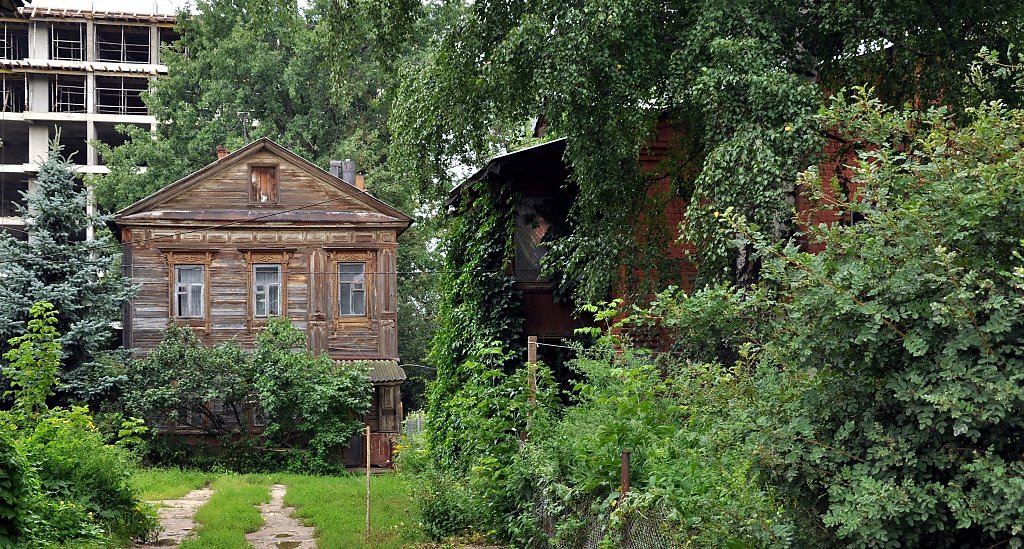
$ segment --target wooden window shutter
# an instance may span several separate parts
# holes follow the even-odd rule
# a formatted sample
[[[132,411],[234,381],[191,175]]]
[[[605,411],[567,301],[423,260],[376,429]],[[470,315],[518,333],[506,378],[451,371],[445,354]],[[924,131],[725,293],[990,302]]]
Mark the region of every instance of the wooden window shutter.
[[[276,204],[278,201],[278,193],[277,170],[276,166],[252,166],[250,170],[251,177],[250,198],[250,202],[254,204]]]

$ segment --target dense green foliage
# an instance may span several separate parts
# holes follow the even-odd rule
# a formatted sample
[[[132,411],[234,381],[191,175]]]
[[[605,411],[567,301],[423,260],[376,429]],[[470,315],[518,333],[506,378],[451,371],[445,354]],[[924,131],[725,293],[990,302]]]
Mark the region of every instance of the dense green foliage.
[[[270,320],[257,337],[253,358],[256,370],[255,385],[260,405],[267,417],[267,426],[264,435],[275,444],[309,449],[318,458],[326,463],[331,453],[347,446],[353,436],[358,434],[363,426],[363,414],[369,410],[373,388],[366,367],[340,367],[326,354],[315,355],[305,349],[305,335],[293,327],[287,319],[276,318]]]
[[[29,312],[31,319],[27,322],[28,332],[8,339],[8,343],[12,348],[2,355],[9,364],[2,369],[3,376],[9,379],[11,390],[5,392],[3,396],[14,396],[13,413],[26,417],[32,417],[46,409],[46,400],[56,386],[60,363],[62,345],[59,340],[60,334],[55,326],[58,322],[58,313],[50,302],[39,302],[32,305]]]
[[[756,406],[752,381],[743,370],[723,370],[719,364],[688,361],[631,348],[628,341],[608,332],[592,349],[577,348],[579,356],[568,364],[579,380],[570,393],[571,406],[563,408],[555,397],[553,381],[543,366],[538,367],[538,404],[530,406],[525,369],[508,376],[485,368],[473,358],[462,366],[471,373],[467,390],[454,397],[465,412],[458,417],[459,429],[442,440],[428,430],[428,437],[405,437],[400,452],[399,467],[426,480],[420,498],[425,532],[437,539],[466,532],[479,532],[523,546],[573,545],[591,536],[596,521],[606,542],[617,546],[636,533],[628,528],[644,522],[667,544],[783,546],[798,540],[815,541],[810,534],[799,534],[793,518],[774,491],[754,474],[758,463],[746,438],[751,425],[744,412]],[[631,450],[632,494],[619,500],[621,451]],[[615,304],[598,312],[598,319],[611,321],[620,313]],[[633,319],[616,322],[615,332]]]
[[[428,429],[424,436],[404,440],[399,460],[400,468],[423,477],[419,498],[425,533],[435,539],[472,530],[502,531],[502,537],[520,540],[533,536],[535,528],[516,519],[529,489],[521,464],[509,463],[509,457],[515,455],[525,429],[529,406],[526,376],[516,341],[522,329],[521,298],[513,287],[514,280],[509,267],[513,262],[514,194],[509,188],[478,182],[464,189],[456,208],[460,214],[452,219],[444,235],[445,269],[440,278],[440,324],[434,337],[430,362],[437,367],[437,379],[429,385],[426,419],[427,425],[452,425],[452,429]],[[552,400],[551,382],[540,384],[538,398],[544,402]]]
[[[473,528],[520,545],[545,545],[554,540],[582,539],[594,515],[609,526],[603,533],[609,544],[630,532],[636,516],[660,517],[661,532],[699,545],[778,546],[1020,546],[1024,495],[1021,491],[1024,328],[1024,203],[1021,199],[1024,121],[1012,67],[999,62],[995,75],[1012,77],[994,84],[983,79],[984,63],[967,70],[981,95],[1005,86],[1013,90],[1007,101],[969,101],[956,108],[894,109],[863,88],[850,97],[843,90],[813,122],[854,153],[852,175],[842,180],[809,168],[791,183],[823,209],[842,213],[843,222],[805,227],[802,234],[780,240],[776,225],[741,207],[709,210],[717,238],[745,251],[760,266],[758,279],[707,286],[690,293],[672,287],[626,320],[669,339],[671,352],[651,355],[630,350],[628,342],[583,351],[573,364],[582,380],[573,389],[574,408],[537,409],[528,443],[502,446],[487,415],[474,410],[517,410],[521,397],[496,374],[467,359],[444,367],[469,375],[463,384],[498,388],[493,392],[470,391],[476,405],[459,414],[431,416],[426,447],[433,459],[424,465],[433,487],[424,498],[426,528],[436,536]],[[633,450],[633,493],[618,499],[618,453]],[[472,435],[495,443],[493,449],[457,444]],[[807,244],[820,244],[824,251],[808,254]],[[476,523],[457,520],[472,510]],[[613,311],[597,318],[622,320]],[[517,359],[503,364],[514,372]]]
[[[132,482],[132,474],[136,465],[134,458],[121,447],[108,444],[93,424],[87,407],[76,407],[69,409],[55,409],[43,415],[33,428],[23,431],[20,447],[36,471],[41,491],[46,496],[39,499],[37,519],[32,527],[32,535],[39,540],[63,542],[80,538],[111,539],[114,543],[125,544],[146,535],[157,526],[154,510],[140,504],[137,491]]]
[[[428,421],[438,424],[456,422],[466,411],[465,405],[472,397],[460,397],[468,391],[467,383],[496,383],[488,372],[500,375],[506,374],[505,366],[515,358],[499,352],[481,352],[491,342],[511,343],[521,330],[521,300],[512,287],[513,278],[506,268],[512,261],[513,212],[511,207],[512,193],[507,189],[498,189],[493,192],[482,183],[467,192],[476,205],[453,220],[447,230],[445,245],[446,261],[439,287],[443,299],[438,314],[444,321],[437,331],[430,360],[437,368],[437,379],[431,386],[428,395]],[[456,429],[450,431],[434,430],[429,435],[433,437],[453,437],[464,441],[434,439],[430,442],[440,460],[446,461],[459,454],[472,437]]]
[[[12,380],[13,410],[0,412],[0,438],[2,442],[4,466],[1,517],[0,543],[39,546],[81,543],[124,545],[138,538],[145,537],[156,527],[155,513],[151,508],[140,505],[137,491],[131,481],[136,465],[135,458],[120,440],[112,442],[96,428],[89,410],[85,407],[47,408],[46,401],[54,391],[60,364],[60,334],[55,328],[59,320],[52,304],[43,302],[33,305],[26,334],[9,339],[12,349],[4,355],[10,364],[2,373]],[[125,432],[132,436],[138,430],[129,428]]]
[[[248,411],[253,409],[257,399],[253,382],[255,374],[254,365],[247,352],[233,341],[206,348],[190,328],[170,326],[163,342],[143,358],[133,361],[126,370],[127,379],[123,392],[123,405],[131,412],[145,418],[151,425],[176,424],[202,430],[216,437],[231,432],[232,426],[244,425]],[[215,413],[207,404],[217,399],[227,413]]]
[[[594,348],[584,351],[571,363],[584,381],[576,387],[574,405],[548,423],[540,423],[532,433],[526,456],[527,469],[539,472],[534,480],[551,516],[555,517],[554,539],[568,541],[587,535],[584,527],[594,515],[611,525],[606,536],[617,544],[629,538],[628,523],[649,520],[672,545],[715,546],[784,546],[794,541],[796,529],[774,492],[751,474],[757,461],[744,445],[742,424],[728,414],[730,409],[751,405],[749,382],[741,371],[724,370],[717,364],[690,363],[629,348],[628,342],[606,337]],[[631,451],[631,496],[619,499],[621,451]]]
[[[420,475],[423,484],[419,495],[421,515],[426,534],[436,539],[470,531],[497,533],[501,538],[521,541],[534,537],[536,528],[521,516],[521,507],[529,504],[531,489],[524,464],[514,460],[526,430],[527,414],[540,407],[530,404],[526,368],[507,373],[493,364],[510,363],[514,357],[498,347],[476,349],[459,368],[467,374],[462,389],[449,397],[445,405],[447,417],[428,413],[427,421],[458,421],[459,428],[451,430],[428,429],[426,437],[403,439],[399,464],[403,471]],[[538,401],[549,404],[553,399],[550,378],[541,369]]]
[[[660,249],[644,254],[635,238],[641,205],[651,182],[665,174],[671,178],[674,192],[690,200],[686,230],[706,280],[733,277],[745,284],[756,280],[757,264],[750,256],[750,247],[732,247],[719,231],[710,213],[732,207],[783,240],[795,230],[789,214],[796,176],[820,150],[822,132],[814,117],[824,95],[845,86],[876,82],[892,102],[940,97],[958,109],[977,91],[962,81],[974,56],[983,45],[1003,52],[1010,42],[1020,42],[1024,7],[1017,1],[988,2],[983,5],[917,0],[863,5],[832,1],[585,0],[568,2],[498,1],[447,3],[446,22],[421,55],[422,61],[408,68],[391,121],[395,152],[425,181],[459,162],[473,164],[497,141],[516,145],[527,136],[507,133],[531,117],[539,117],[553,135],[569,138],[566,156],[580,190],[572,215],[575,231],[553,247],[547,264],[578,287],[580,297],[602,300],[620,274],[620,264],[649,271]],[[654,174],[641,171],[636,161],[658,120],[668,120],[680,130],[679,148]]]
[[[27,205],[18,211],[25,219],[26,238],[22,240],[5,231],[0,237],[0,256],[3,260],[5,275],[0,288],[0,340],[5,341],[24,332],[29,310],[36,301],[45,300],[54,304],[61,313],[56,328],[61,334],[62,389],[73,397],[92,400],[109,395],[114,378],[106,374],[107,368],[102,365],[104,355],[116,346],[111,323],[121,317],[121,307],[129,292],[119,275],[119,255],[112,252],[112,239],[103,232],[103,217],[86,216],[87,191],[77,179],[68,162],[61,154],[61,146],[55,141],[51,145],[47,159],[40,165],[34,188],[25,195]],[[94,240],[83,240],[86,230],[90,228],[101,232]]]
[[[315,355],[305,348],[305,336],[285,318],[272,318],[257,336],[254,349],[246,350],[233,341],[206,348],[191,329],[171,326],[163,342],[143,358],[128,366],[124,397],[125,408],[145,418],[154,426],[165,424],[192,428],[235,444],[241,459],[234,464],[241,468],[270,468],[295,467],[306,470],[324,471],[337,469],[331,455],[346,446],[362,425],[361,416],[369,407],[372,389],[366,368],[340,368],[326,355]],[[260,450],[255,444],[269,444],[298,450],[294,462],[270,455],[259,460]],[[236,433],[248,433],[256,414],[265,417],[265,429],[259,439],[237,441]],[[178,457],[164,456],[173,461]]]
[[[29,500],[31,496],[31,474],[25,459],[13,444],[8,431],[0,431],[0,546],[11,546],[25,537],[26,529],[30,517]]]
[[[826,96],[844,86],[872,82],[888,102],[920,105],[939,96],[959,118],[980,96],[995,97],[1007,86],[984,87],[963,79],[983,45],[1001,52],[1021,35],[1022,6],[1015,1],[974,6],[918,2],[878,5],[867,11],[839,2],[745,2],[584,0],[576,2],[456,2],[446,4],[446,24],[419,56],[424,62],[406,67],[404,84],[391,119],[393,153],[424,180],[443,180],[451,165],[477,164],[482,156],[529,140],[521,122],[535,116],[551,137],[567,137],[565,161],[571,168],[571,188],[579,188],[568,219],[571,229],[552,242],[542,262],[550,275],[579,299],[598,301],[623,288],[621,276],[639,275],[658,291],[673,274],[661,257],[674,228],[659,222],[664,200],[678,195],[688,203],[682,233],[700,272],[694,287],[707,286],[700,300],[661,300],[644,330],[657,337],[666,330],[676,334],[675,348],[687,356],[686,369],[710,362],[728,369],[741,360],[747,335],[772,315],[732,286],[756,287],[764,261],[751,234],[724,229],[718,212],[733,212],[757,228],[761,246],[792,241],[801,225],[793,213],[800,173],[818,159],[836,121],[816,116]],[[438,371],[429,402],[426,446],[434,467],[436,503],[425,499],[437,535],[476,525],[522,543],[540,540],[528,525],[530,486],[511,481],[519,453],[474,410],[515,410],[518,394],[501,383],[523,360],[513,353],[473,359],[472,350],[497,346],[510,351],[522,348],[521,313],[509,274],[513,199],[491,189],[469,189],[446,236],[447,261],[432,360]],[[664,503],[677,514],[693,509],[700,524],[684,531],[709,540],[724,531],[747,543],[800,542],[785,532],[806,532],[810,540],[831,535],[803,505],[789,505],[783,515],[771,513],[774,490],[756,476],[758,461],[713,462],[703,456],[677,454],[680,463],[692,463],[717,491],[745,484],[731,507],[713,497]],[[668,153],[653,171],[638,164],[659,124],[673,129]],[[748,430],[761,409],[753,404],[738,416],[701,428],[712,433]],[[587,448],[571,444],[564,453],[553,445],[538,454],[543,460],[586,461]],[[682,416],[659,418],[688,436],[704,437]],[[580,405],[611,426],[622,420],[584,399]],[[586,429],[569,412],[560,436]],[[668,197],[649,194],[664,177],[671,181]],[[649,444],[681,448],[667,435],[650,437]],[[737,434],[732,440],[758,455],[760,446]],[[487,508],[482,525],[457,520],[463,515],[479,516]],[[678,470],[665,474],[670,483],[691,477]],[[466,441],[495,441],[483,451]],[[725,517],[759,517],[744,525]],[[778,380],[778,395],[795,390]],[[651,484],[646,493],[669,497]],[[477,391],[479,386],[504,388],[490,393]]]
[[[803,494],[840,538],[860,547],[885,543],[931,546],[1022,544],[1022,434],[1024,308],[1024,203],[1021,199],[1024,128],[1024,112],[993,101],[967,110],[961,125],[940,107],[923,112],[893,110],[863,94],[848,100],[839,97],[826,113],[825,122],[859,147],[861,159],[853,180],[858,192],[854,199],[838,198],[830,206],[859,214],[858,224],[810,227],[808,238],[828,243],[825,252],[814,255],[763,242],[766,282],[755,297],[768,315],[746,346],[770,395],[777,383],[796,398],[781,402],[765,424],[775,434],[762,457],[774,479],[793,492]],[[801,181],[806,188],[822,197],[820,178],[813,169]],[[743,220],[736,220],[737,230],[757,231]]]

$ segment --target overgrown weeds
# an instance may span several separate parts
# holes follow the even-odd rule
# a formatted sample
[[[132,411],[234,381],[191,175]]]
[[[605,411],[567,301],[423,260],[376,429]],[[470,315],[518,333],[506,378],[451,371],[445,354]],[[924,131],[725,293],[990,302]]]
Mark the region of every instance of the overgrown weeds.
[[[257,531],[264,523],[258,505],[270,501],[269,477],[258,475],[239,475],[225,474],[216,479],[212,485],[213,494],[208,502],[198,509],[194,517],[199,526],[194,537],[188,538],[179,546],[183,549],[245,549],[249,547],[245,534]]]

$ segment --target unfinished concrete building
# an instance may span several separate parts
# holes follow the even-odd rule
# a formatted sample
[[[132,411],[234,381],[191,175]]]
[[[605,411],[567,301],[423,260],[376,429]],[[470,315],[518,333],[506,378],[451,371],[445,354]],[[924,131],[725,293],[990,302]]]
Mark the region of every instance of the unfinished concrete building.
[[[160,58],[160,45],[176,41],[173,15],[150,14],[55,8],[23,7],[15,11],[0,12],[0,196],[0,227],[19,237],[26,237],[13,203],[24,203],[21,193],[31,186],[39,164],[47,155],[48,141],[59,131],[64,149],[80,173],[106,173],[106,167],[100,164],[95,141],[114,146],[123,142],[124,136],[115,130],[117,124],[129,124],[152,130],[156,123],[141,99],[150,79],[168,71]]]

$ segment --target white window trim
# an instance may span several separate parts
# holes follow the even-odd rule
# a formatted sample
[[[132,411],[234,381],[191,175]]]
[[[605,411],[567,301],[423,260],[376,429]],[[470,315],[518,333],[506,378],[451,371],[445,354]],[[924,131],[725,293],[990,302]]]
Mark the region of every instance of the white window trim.
[[[206,271],[205,273],[206,266],[201,264],[175,264],[175,300],[174,304],[175,314],[176,318],[191,319],[199,319],[204,318],[206,313],[205,307],[206,287],[205,289]],[[183,314],[182,307],[182,296],[187,302],[186,309],[192,309],[192,288],[199,287],[198,305],[199,315]],[[183,269],[198,269],[201,275],[201,281],[197,283],[193,282],[183,283],[180,279],[180,271]]]
[[[338,287],[338,317],[343,318],[351,318],[366,317],[368,310],[366,280],[366,262],[360,261],[341,261],[337,263]],[[342,291],[342,284],[350,284],[351,286],[347,296],[349,299],[349,311],[354,310],[352,296],[356,292],[362,293],[362,305],[363,311],[360,313],[342,313],[342,301],[345,295]],[[342,274],[341,270],[343,265],[359,265],[362,269],[362,280],[358,282],[347,282],[342,280]]]
[[[253,302],[253,318],[267,318],[281,315],[283,297],[282,294],[282,265],[278,264],[264,263],[254,263],[252,267],[253,284],[252,293]],[[258,284],[256,274],[258,269],[272,267],[276,270],[277,282]],[[274,286],[277,290],[276,311],[272,310],[270,306],[270,291]],[[263,315],[259,313],[258,306],[259,298],[262,294],[266,308]]]

